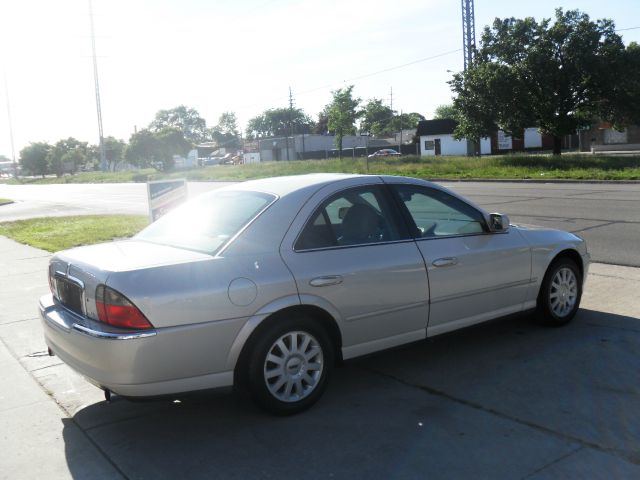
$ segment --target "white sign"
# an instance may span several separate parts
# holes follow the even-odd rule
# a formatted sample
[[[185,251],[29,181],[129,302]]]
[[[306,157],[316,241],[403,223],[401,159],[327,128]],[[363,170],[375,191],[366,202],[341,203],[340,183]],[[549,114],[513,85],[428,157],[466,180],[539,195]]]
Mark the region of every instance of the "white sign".
[[[497,136],[498,149],[501,150],[510,150],[513,148],[512,145],[512,137],[506,134],[503,131],[499,130]]]
[[[169,211],[182,203],[187,199],[187,185],[185,179],[173,179],[171,180],[164,180],[149,182],[147,184],[149,208],[150,221],[154,222]]]

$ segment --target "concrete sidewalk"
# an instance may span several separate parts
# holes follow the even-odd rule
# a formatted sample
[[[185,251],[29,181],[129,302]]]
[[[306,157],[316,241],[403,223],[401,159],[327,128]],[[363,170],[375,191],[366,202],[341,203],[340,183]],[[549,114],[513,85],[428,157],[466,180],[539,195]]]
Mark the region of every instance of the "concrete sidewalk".
[[[36,380],[37,373],[61,362],[57,358],[47,356],[34,300],[49,290],[46,275],[49,253],[28,247],[0,236],[0,369],[2,376],[0,387],[0,479],[67,478],[117,478],[119,474],[116,467],[101,453],[99,449],[70,418],[68,414]],[[69,467],[70,463],[77,465],[73,474]]]
[[[102,393],[54,357],[47,356],[37,312],[37,298],[48,291],[46,272],[49,253],[0,238],[0,478],[14,479],[49,478],[271,478],[275,477],[344,478],[640,478],[640,299],[640,269],[595,264],[591,267],[581,311],[573,324],[563,329],[545,329],[532,325],[526,318],[508,319],[354,361],[337,370],[326,397],[308,413],[288,418],[271,418],[229,395],[186,397],[179,402],[169,401],[134,403],[117,398],[110,406],[103,401]]]

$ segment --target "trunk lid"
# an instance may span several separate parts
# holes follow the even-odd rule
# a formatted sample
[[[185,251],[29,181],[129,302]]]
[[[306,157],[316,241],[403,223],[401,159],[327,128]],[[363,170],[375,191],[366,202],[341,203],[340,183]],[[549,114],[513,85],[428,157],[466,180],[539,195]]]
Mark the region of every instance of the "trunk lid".
[[[133,240],[126,240],[76,248],[59,252],[51,259],[49,267],[49,276],[52,292],[56,300],[77,314],[98,320],[95,299],[96,289],[101,284],[106,284],[111,273],[139,270],[160,266],[208,260],[212,259],[211,255],[177,248]]]

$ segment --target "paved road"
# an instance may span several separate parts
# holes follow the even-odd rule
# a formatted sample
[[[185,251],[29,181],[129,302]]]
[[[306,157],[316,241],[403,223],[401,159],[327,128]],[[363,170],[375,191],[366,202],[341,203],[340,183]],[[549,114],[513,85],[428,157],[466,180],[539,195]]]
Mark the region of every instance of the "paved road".
[[[594,262],[640,267],[640,184],[555,184],[460,182],[443,182],[444,185],[473,200],[486,209],[508,214],[514,223],[525,223],[564,229],[574,232],[586,238]],[[142,184],[109,184],[73,185],[36,185],[26,186],[0,185],[0,198],[4,197],[19,200],[16,204],[0,207],[0,221],[47,215],[64,215],[98,213],[120,213],[143,214],[147,212],[146,186]],[[189,183],[189,193],[195,194],[225,185],[226,183],[204,183]]]
[[[486,209],[508,214],[513,223],[524,223],[563,229],[576,233],[586,239],[594,262],[640,267],[640,184],[553,184],[507,183],[445,182],[444,185],[473,200]]]

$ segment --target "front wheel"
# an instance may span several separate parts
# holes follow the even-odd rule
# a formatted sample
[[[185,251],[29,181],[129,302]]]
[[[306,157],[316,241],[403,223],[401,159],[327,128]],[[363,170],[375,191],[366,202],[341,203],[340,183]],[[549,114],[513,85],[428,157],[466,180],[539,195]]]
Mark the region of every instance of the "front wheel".
[[[334,357],[329,338],[324,329],[311,319],[305,318],[292,319],[277,321],[264,332],[254,345],[248,364],[248,388],[253,398],[261,407],[270,412],[283,415],[298,413],[312,406],[322,395],[326,387],[333,364]]]
[[[582,294],[582,277],[576,263],[568,258],[561,258],[551,264],[545,275],[538,298],[537,311],[539,317],[544,323],[555,326],[565,325],[574,317],[579,307]]]

